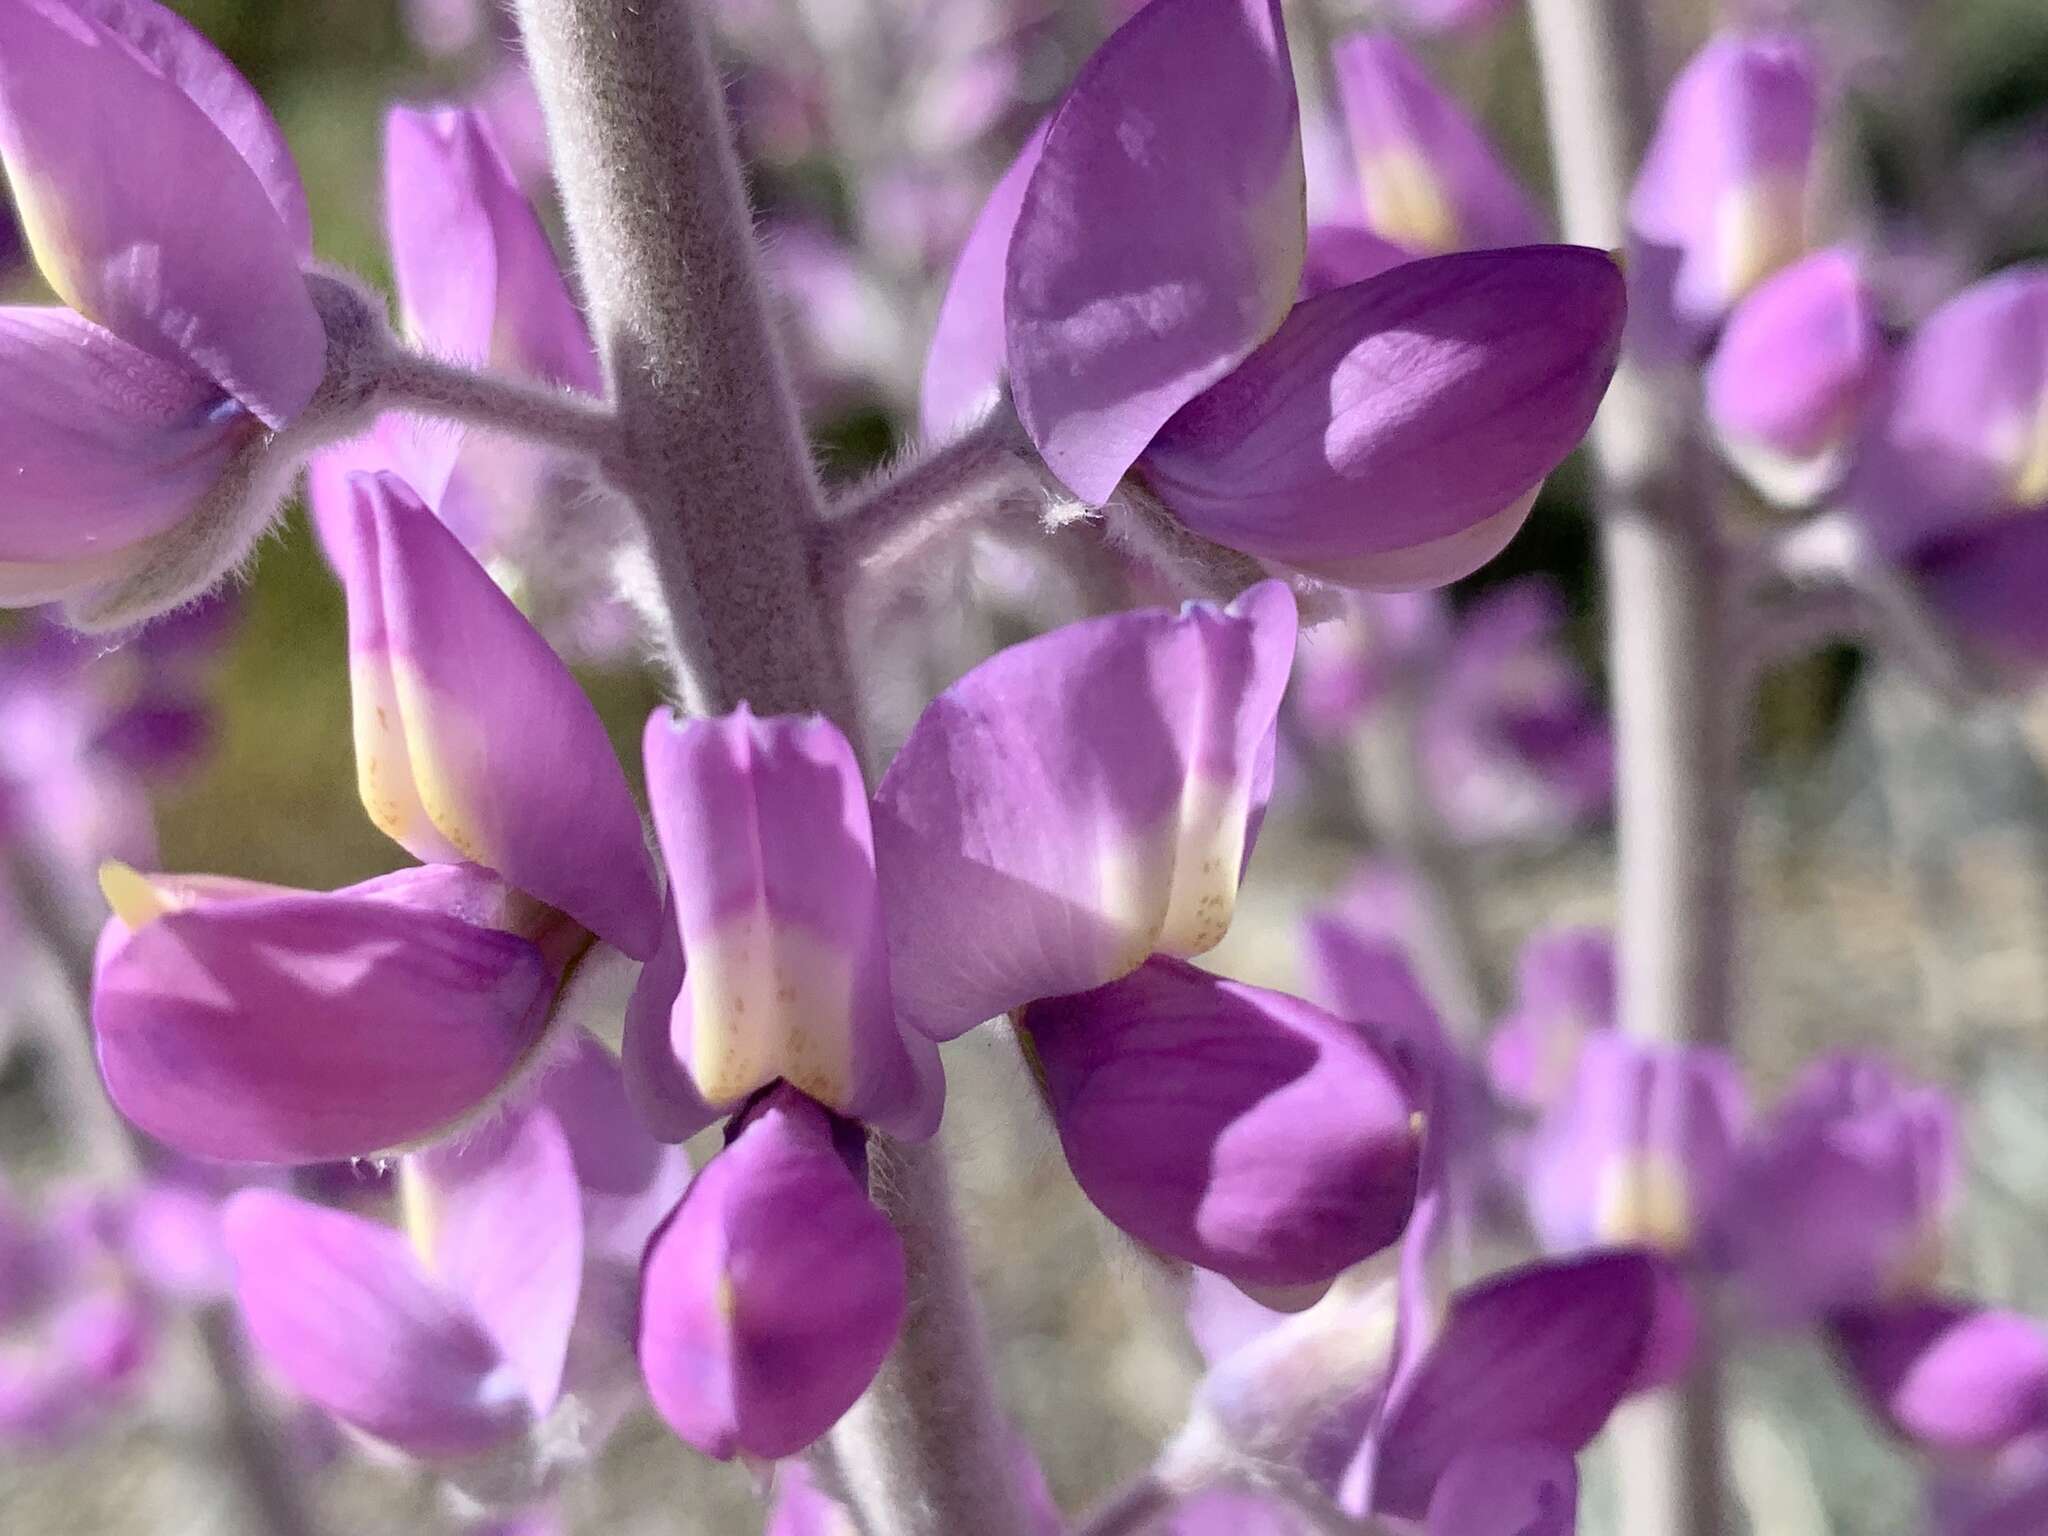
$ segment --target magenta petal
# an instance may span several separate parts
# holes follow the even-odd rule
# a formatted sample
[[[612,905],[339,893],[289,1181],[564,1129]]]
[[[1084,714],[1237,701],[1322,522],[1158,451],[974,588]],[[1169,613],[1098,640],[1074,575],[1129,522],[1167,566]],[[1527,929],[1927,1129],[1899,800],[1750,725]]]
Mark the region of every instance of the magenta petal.
[[[583,1269],[582,1201],[567,1138],[551,1113],[531,1106],[483,1127],[458,1144],[445,1145],[411,1158],[400,1172],[406,1218],[417,1250],[440,1282],[465,1302],[517,1373],[536,1418],[545,1416],[560,1392],[570,1330],[576,1316]]]
[[[630,1260],[636,1271],[648,1237],[673,1208],[691,1178],[690,1165],[685,1153],[656,1139],[635,1114],[618,1061],[595,1039],[586,1034],[572,1040],[550,1061],[536,1089],[536,1100],[550,1110],[566,1137],[581,1197],[588,1260]]]
[[[1666,1262],[1642,1252],[1610,1251],[1522,1266],[1454,1296],[1437,1337],[1393,1385],[1376,1429],[1346,1485],[1348,1508],[1422,1519],[1444,1473],[1468,1451],[1534,1442],[1570,1456],[1588,1444],[1633,1385],[1669,1300]]]
[[[1427,1536],[1572,1536],[1577,1529],[1578,1478],[1572,1456],[1539,1442],[1480,1449],[1456,1458],[1445,1470],[1430,1501],[1427,1516]]]
[[[1024,1015],[1069,1165],[1089,1198],[1126,1232],[1157,1249],[1245,1283],[1283,1287],[1322,1281],[1394,1242],[1406,1224],[1416,1193],[1422,1125],[1404,1074],[1359,1030],[1287,995],[1220,980],[1184,962],[1156,958],[1123,980],[1093,992],[1036,1003]]]
[[[1197,955],[1223,937],[1265,789],[1260,777],[1296,639],[1293,600],[1283,584],[1267,581],[1223,609],[1193,603],[1177,613],[1149,609],[1078,623],[1008,649],[970,672],[929,705],[885,775],[874,799],[874,831],[896,1000],[906,1022],[941,1041],[1032,999],[1085,990],[1126,974],[1153,952]]]
[[[1395,244],[1361,225],[1334,222],[1311,225],[1308,232],[1300,293],[1302,299],[1367,280],[1415,258],[1413,252]]]
[[[2019,689],[2029,686],[2048,658],[2048,607],[2039,600],[2048,573],[2048,506],[2033,510],[2016,510],[1929,540],[1913,551],[1907,565],[1923,597],[1987,672]]]
[[[711,1456],[778,1457],[796,1453],[830,1429],[873,1380],[900,1327],[908,1293],[902,1250],[894,1231],[842,1158],[827,1113],[792,1090],[783,1087],[746,1123],[734,1142],[707,1165],[649,1251],[643,1278],[639,1355],[655,1407],[683,1439]]]
[[[60,308],[0,307],[0,469],[8,493],[0,517],[0,563],[42,565],[83,560],[135,545],[178,524],[216,482],[235,451],[252,436],[255,425],[204,378],[131,346],[88,321]]]
[[[1704,378],[1708,414],[1731,460],[1770,498],[1786,506],[1806,506],[1833,489],[1847,465],[1848,451],[1885,372],[1887,349],[1875,296],[1864,283],[1855,257],[1835,248],[1804,259],[1761,283],[1735,310],[1721,336]]]
[[[538,217],[500,154],[482,114],[468,108],[393,109],[386,118],[385,212],[402,312],[410,334],[429,350],[477,366],[492,366],[593,394],[603,388],[590,338]]]
[[[257,177],[302,261],[312,255],[311,223],[303,185],[283,133],[256,90],[196,28],[156,0],[69,0],[70,4],[131,44],[206,115]]]
[[[918,1041],[929,1070],[921,1072],[897,1023],[892,1000],[866,793],[851,746],[837,728],[822,717],[756,717],[744,707],[726,717],[678,719],[663,709],[649,718],[644,737],[649,795],[687,965],[672,1017],[673,1048],[708,1103],[730,1105],[780,1078],[840,1113],[910,1136],[928,1136],[937,1128],[936,1058],[928,1039]]]
[[[1749,290],[1805,251],[1809,169],[1815,141],[1818,103],[1814,60],[1803,38],[1780,34],[1727,34],[1710,41],[1675,78],[1629,202],[1629,232],[1641,248],[1634,274],[1643,278],[1644,303],[1659,326],[1674,320],[1683,332],[1708,328]]]
[[[258,1351],[295,1391],[360,1431],[421,1457],[458,1458],[486,1452],[526,1433],[532,1414],[519,1380],[488,1335],[452,1296],[421,1273],[405,1238],[381,1225],[266,1190],[244,1190],[227,1203],[224,1220],[237,1300]]]
[[[2025,1436],[2048,1430],[2048,1332],[2033,1318],[1956,1301],[1929,1301],[1856,1311],[1836,1316],[1828,1330],[1837,1356],[1870,1407],[1891,1431],[1921,1448],[1949,1455],[1990,1455]]]
[[[373,822],[416,855],[431,862],[475,861],[637,958],[645,958],[655,943],[659,910],[637,810],[600,718],[564,664],[450,531],[395,476],[354,479],[354,542],[348,569],[351,670],[360,791]]]
[[[1391,34],[1362,32],[1339,43],[1331,55],[1340,99],[1362,189],[1366,223],[1376,234],[1418,254],[1443,254],[1458,250],[1524,245],[1542,240],[1545,229],[1529,197],[1502,164],[1476,123],[1432,82],[1419,62]]]
[[[1304,173],[1294,84],[1278,0],[1156,0],[1123,25],[1084,66],[1051,124],[1010,242],[1005,307],[1008,365],[1019,416],[1050,469],[1081,500],[1100,505],[1171,414],[1226,373],[1279,326],[1298,287],[1304,240]]]
[[[1884,547],[1896,555],[1914,552],[1931,538],[1980,526],[2010,524],[2012,510],[2048,508],[2048,263],[2035,262],[1977,283],[1926,318],[1899,359],[1892,389],[1850,486],[1850,495]]]
[[[3,0],[0,19],[8,44],[0,56],[0,146],[23,229],[47,280],[66,303],[133,346],[200,371],[272,427],[291,419],[308,403],[325,370],[325,335],[299,268],[299,254],[263,183],[222,131],[186,94],[127,43],[58,0]]]
[[[132,1121],[166,1143],[196,1157],[300,1165],[375,1154],[440,1135],[497,1094],[543,1037],[556,982],[538,951],[523,939],[439,912],[403,905],[357,890],[209,902],[168,913],[130,932],[115,922],[103,943],[92,1004],[99,1063],[113,1100]]]
[[[1180,410],[1144,453],[1141,475],[1179,520],[1206,538],[1325,579],[1379,589],[1440,585],[1491,559],[1519,526],[1539,484],[1585,435],[1617,360],[1624,309],[1622,278],[1611,258],[1583,247],[1539,246],[1418,260],[1300,304],[1277,333],[1227,378]]]
[[[1041,125],[1027,140],[1014,163],[998,181],[963,244],[939,310],[929,348],[920,392],[920,423],[925,436],[937,440],[983,414],[996,399],[1006,372],[1004,297],[1009,246],[1028,184],[1039,162],[1048,125]]]

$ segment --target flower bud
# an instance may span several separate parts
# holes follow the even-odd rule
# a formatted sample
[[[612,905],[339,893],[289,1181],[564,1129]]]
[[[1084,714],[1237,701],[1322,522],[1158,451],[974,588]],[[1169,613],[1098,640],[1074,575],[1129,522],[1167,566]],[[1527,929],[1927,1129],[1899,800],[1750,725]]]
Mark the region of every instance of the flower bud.
[[[867,1198],[863,1175],[846,1156],[849,1137],[858,1159],[858,1131],[787,1086],[774,1089],[743,1121],[727,1148],[708,1163],[648,1250],[643,1277],[638,1352],[654,1406],[684,1440],[715,1458],[792,1456],[826,1433],[866,1389],[896,1338],[906,1306],[907,1284],[902,1248],[888,1220]]]
[[[1865,411],[1882,380],[1887,350],[1875,300],[1850,253],[1832,248],[1797,262],[1763,282],[1737,306],[1718,343],[1705,375],[1706,408],[1725,452],[1758,490],[1778,505],[1797,509],[1817,502],[1840,482]]]
[[[1583,437],[1616,364],[1623,316],[1623,285],[1615,264],[1601,253],[1574,247],[1528,247],[1415,261],[1299,304],[1278,332],[1229,376],[1178,411],[1144,453],[1137,472],[1177,519],[1201,536],[1327,581],[1382,590],[1440,585],[1468,573],[1496,555],[1524,520],[1541,482]]]
[[[1501,1020],[1488,1043],[1487,1072],[1495,1093],[1505,1101],[1536,1113],[1548,1109],[1571,1088],[1586,1039],[1595,1033],[1612,1029],[1616,1014],[1616,972],[1612,938],[1604,929],[1553,929],[1533,935],[1522,950],[1517,967],[1517,996],[1512,1010]]]
[[[1069,1164],[1088,1197],[1125,1232],[1160,1251],[1254,1286],[1297,1286],[1323,1281],[1394,1242],[1405,1225],[1415,1197],[1424,1128],[1414,1091],[1403,1072],[1357,1028],[1284,994],[1222,981],[1183,962],[1156,958],[1123,980],[1088,993],[1038,1002],[1024,1016]]]
[[[2048,1431],[2048,1331],[2032,1318],[1953,1300],[1935,1299],[1849,1311],[1831,1318],[1828,1331],[1835,1357],[1865,1402],[1888,1429],[1917,1448],[1951,1456],[1977,1458],[1993,1455],[2019,1441]]]

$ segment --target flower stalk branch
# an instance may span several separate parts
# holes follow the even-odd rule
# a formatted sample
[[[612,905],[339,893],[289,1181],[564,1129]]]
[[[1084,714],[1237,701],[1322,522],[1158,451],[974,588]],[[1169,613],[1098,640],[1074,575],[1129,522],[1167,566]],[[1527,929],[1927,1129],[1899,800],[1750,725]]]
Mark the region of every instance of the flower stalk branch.
[[[608,469],[617,457],[620,439],[617,418],[609,406],[566,391],[534,385],[498,374],[477,371],[394,346],[376,370],[379,399],[391,408],[414,412],[506,434],[584,455]]]

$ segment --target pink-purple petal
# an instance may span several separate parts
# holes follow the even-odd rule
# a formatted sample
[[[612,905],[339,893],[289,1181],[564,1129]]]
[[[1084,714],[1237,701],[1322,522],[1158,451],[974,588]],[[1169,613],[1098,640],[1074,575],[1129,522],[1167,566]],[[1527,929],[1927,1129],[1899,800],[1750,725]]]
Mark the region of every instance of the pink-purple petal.
[[[1828,1337],[1851,1383],[1886,1427],[1917,1447],[1946,1455],[1978,1457],[1993,1454],[2022,1438],[2048,1431],[2048,1332],[2035,1318],[1958,1301],[1926,1300],[1849,1311],[1830,1320]]]
[[[1424,1127],[1407,1077],[1360,1030],[1285,994],[1223,981],[1181,961],[1155,959],[1125,979],[1093,992],[1039,1002],[1024,1017],[1067,1159],[1084,1193],[1123,1230],[1158,1250],[1248,1284],[1289,1287],[1323,1281],[1393,1243],[1406,1225],[1416,1192]]]
[[[102,943],[92,1005],[98,1058],[110,1095],[128,1118],[157,1138],[191,1155],[233,1161],[304,1164],[371,1155],[440,1135],[496,1095],[544,1036],[556,979],[538,951],[523,939],[443,913],[347,890],[198,903],[129,930],[117,920]]]
[[[908,1297],[904,1258],[896,1234],[844,1160],[826,1112],[785,1086],[754,1112],[733,1143],[707,1165],[649,1251],[643,1278],[638,1353],[655,1407],[684,1440],[716,1458],[791,1456],[825,1434],[867,1387],[895,1339]]]
[[[638,959],[652,952],[660,910],[634,801],[600,719],[565,665],[450,531],[394,475],[353,479],[353,541],[347,568],[352,682],[360,788],[366,808],[377,825],[425,861],[479,863]]]
[[[1539,484],[1582,439],[1616,366],[1624,309],[1622,279],[1611,258],[1586,248],[1559,246],[1457,254],[1404,264],[1357,285],[1330,291],[1297,306],[1281,329],[1227,378],[1189,403],[1161,430],[1140,461],[1140,475],[1180,522],[1206,538],[1312,575],[1373,590],[1442,585],[1490,559],[1518,529]]]
[[[1128,973],[1153,952],[1197,955],[1223,937],[1265,792],[1261,772],[1295,645],[1295,605],[1283,584],[1266,581],[1223,609],[1193,603],[1178,613],[1149,609],[1078,623],[1003,651],[941,694],[920,718],[877,790],[873,824],[896,1000],[907,1023],[940,1041],[1036,998],[1086,990]]]
[[[426,1277],[401,1234],[358,1216],[322,1208],[273,1191],[253,1188],[234,1195],[225,1208],[224,1225],[240,1312],[261,1357],[294,1391],[363,1433],[424,1458],[455,1459],[486,1453],[523,1434],[531,1421],[531,1407],[493,1341],[455,1297]]]
[[[1426,1536],[1572,1536],[1577,1529],[1578,1478],[1572,1456],[1540,1442],[1482,1448],[1459,1457],[1447,1467],[1428,1505]]]
[[[1050,126],[1010,241],[1005,304],[1008,367],[1020,418],[1052,472],[1085,502],[1104,503],[1154,433],[1177,409],[1229,371],[1278,326],[1295,294],[1301,269],[1305,213],[1298,106],[1278,0],[1156,0],[1123,25],[1083,67]]]
[[[563,1128],[546,1108],[526,1107],[485,1125],[464,1138],[417,1155],[402,1172],[416,1247],[436,1278],[465,1303],[516,1371],[536,1418],[545,1417],[560,1392],[571,1327],[576,1318],[583,1267],[583,1211],[576,1169]]]
[[[325,370],[325,334],[301,274],[295,241],[255,171],[207,114],[128,42],[60,0],[6,0],[0,11],[9,46],[0,55],[0,148],[25,233],[47,280],[66,303],[131,345],[202,374],[272,427],[288,421],[307,405]]]

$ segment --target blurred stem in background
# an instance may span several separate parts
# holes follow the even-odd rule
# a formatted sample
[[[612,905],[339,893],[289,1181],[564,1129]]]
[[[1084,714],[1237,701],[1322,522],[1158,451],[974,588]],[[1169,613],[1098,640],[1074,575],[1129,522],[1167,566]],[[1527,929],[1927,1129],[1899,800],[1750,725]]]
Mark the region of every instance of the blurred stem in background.
[[[57,983],[47,1008],[34,1010],[48,1055],[39,1081],[55,1120],[78,1139],[91,1174],[110,1185],[126,1189],[150,1178],[152,1150],[108,1098],[95,1063],[88,1017],[92,980],[95,923],[87,899],[31,848],[23,846],[11,853],[5,867],[18,913]],[[216,1462],[230,1480],[242,1506],[245,1529],[268,1536],[323,1536],[274,1414],[268,1411],[249,1369],[233,1302],[223,1297],[200,1305],[190,1315],[190,1332],[210,1381],[209,1428],[218,1448]]]
[[[1725,631],[1727,562],[1711,492],[1717,478],[1699,431],[1693,380],[1625,357],[1593,429],[1617,758],[1619,1018],[1625,1030],[1683,1044],[1731,1045],[1741,669],[1729,665]],[[1628,189],[1650,137],[1654,94],[1645,9],[1633,0],[1532,0],[1532,18],[1565,238],[1609,250],[1625,245]],[[1615,1417],[1620,1485],[1618,1527],[1634,1536],[1721,1536],[1728,1527],[1725,1426],[1718,1361],[1704,1338],[1696,1367],[1683,1385],[1629,1405]]]

